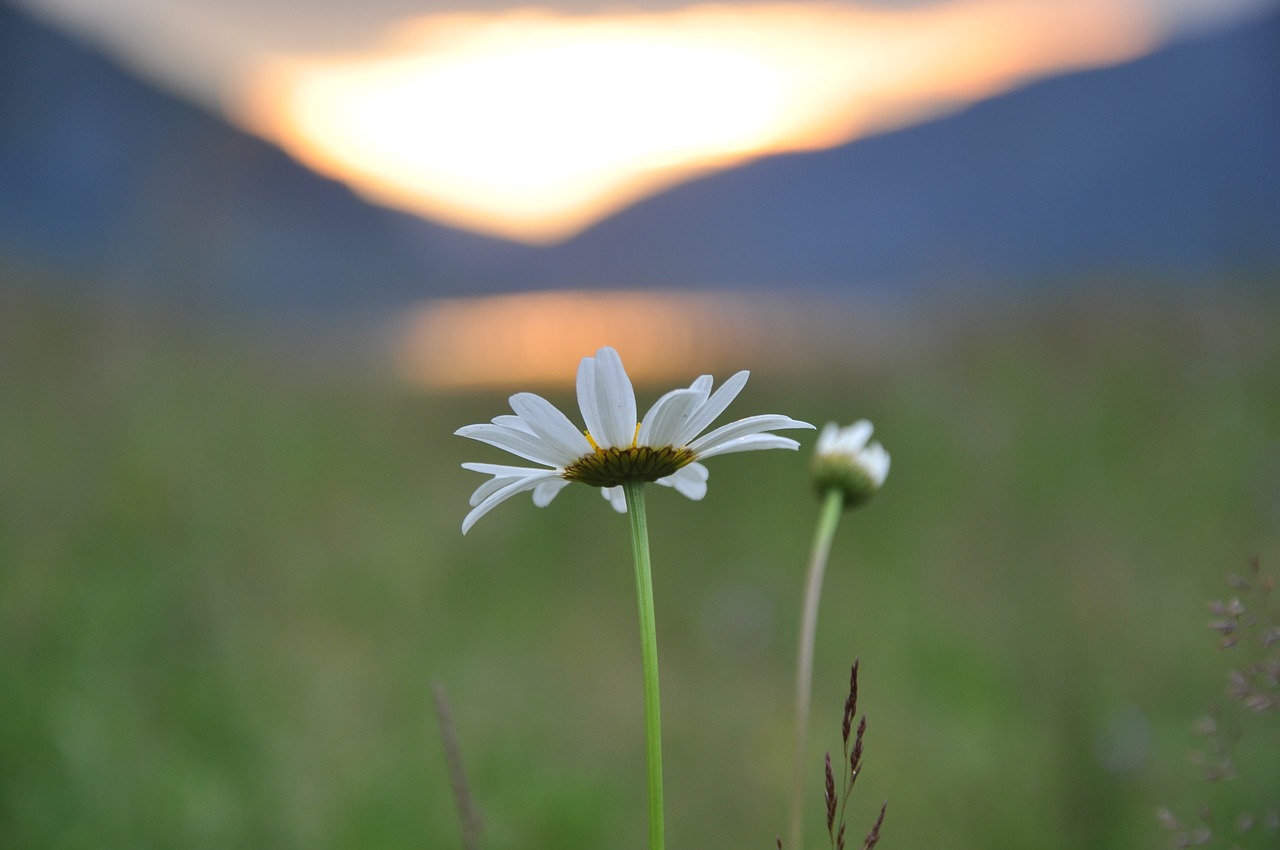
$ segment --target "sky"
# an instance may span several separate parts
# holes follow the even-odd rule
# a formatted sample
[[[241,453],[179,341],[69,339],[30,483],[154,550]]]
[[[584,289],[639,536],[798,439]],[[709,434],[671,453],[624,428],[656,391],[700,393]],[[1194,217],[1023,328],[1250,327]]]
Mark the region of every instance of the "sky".
[[[618,4],[571,0],[533,5],[492,1],[426,4],[404,0],[20,0],[35,11],[101,46],[149,79],[209,107],[374,201],[459,227],[533,243],[559,242],[634,201],[698,174],[776,152],[823,148],[927,118],[1046,75],[1133,59],[1175,34],[1235,18],[1265,4],[1263,0],[916,0],[912,2],[681,2],[658,0]]]

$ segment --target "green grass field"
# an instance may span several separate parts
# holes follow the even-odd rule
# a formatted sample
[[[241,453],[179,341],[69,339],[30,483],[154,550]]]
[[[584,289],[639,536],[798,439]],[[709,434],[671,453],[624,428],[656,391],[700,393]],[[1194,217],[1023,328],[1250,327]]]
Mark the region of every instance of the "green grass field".
[[[451,436],[453,429],[506,411],[504,393],[446,397],[281,358],[245,335],[8,295],[0,300],[0,848],[25,848],[457,848],[460,836],[430,700],[431,681],[447,685],[489,850],[637,850],[647,845],[639,638],[626,522],[586,487],[570,487],[546,510],[518,497],[460,536],[467,497],[482,477],[457,468],[463,460],[500,460],[500,452]],[[1280,548],[1280,307],[1263,297],[1237,303],[1131,297],[1013,308],[914,346],[901,358],[796,378],[755,377],[730,413],[782,412],[816,422],[871,417],[894,465],[883,493],[841,523],[819,618],[808,845],[822,848],[821,751],[835,748],[850,662],[861,657],[861,707],[869,717],[866,759],[849,822],[855,847],[885,797],[890,803],[880,848],[1153,848],[1169,846],[1156,808],[1190,814],[1210,795],[1280,787],[1280,749],[1275,736],[1243,742],[1263,756],[1231,788],[1208,789],[1189,760],[1192,722],[1222,696],[1227,661],[1215,650],[1206,605],[1255,554],[1275,574]],[[817,510],[806,476],[812,433],[799,454],[771,452],[712,459],[709,497],[697,504],[659,487],[649,500],[663,685],[669,848],[767,849],[787,827],[794,644],[804,567]],[[661,391],[638,388],[643,410]]]

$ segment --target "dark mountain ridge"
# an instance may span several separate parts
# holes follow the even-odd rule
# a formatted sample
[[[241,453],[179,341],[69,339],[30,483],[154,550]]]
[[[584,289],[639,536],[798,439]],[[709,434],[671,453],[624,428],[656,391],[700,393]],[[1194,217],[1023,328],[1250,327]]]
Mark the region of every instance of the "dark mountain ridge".
[[[637,204],[550,252],[539,271],[560,284],[664,284],[765,287],[794,284],[823,288],[928,288],[939,285],[1017,284],[1117,276],[1184,281],[1209,276],[1257,276],[1280,268],[1280,12],[1245,26],[1172,46],[1124,65],[1061,76],[984,102],[949,117],[820,152],[772,157],[682,185]]]

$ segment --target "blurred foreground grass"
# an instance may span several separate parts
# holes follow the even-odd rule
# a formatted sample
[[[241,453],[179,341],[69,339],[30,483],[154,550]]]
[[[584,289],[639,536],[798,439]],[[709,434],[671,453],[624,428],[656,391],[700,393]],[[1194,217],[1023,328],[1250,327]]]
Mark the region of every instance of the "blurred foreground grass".
[[[90,314],[29,298],[5,297],[0,314],[0,848],[446,848],[460,845],[428,692],[434,678],[447,684],[490,850],[645,847],[645,810],[638,637],[626,525],[588,488],[570,488],[544,511],[516,498],[460,536],[467,497],[480,478],[456,465],[501,454],[450,436],[455,427],[506,411],[502,395],[438,397],[348,373],[330,376],[253,342],[117,313]],[[1274,568],[1280,555],[1280,312],[1273,301],[1240,304],[1107,300],[1010,309],[911,347],[903,357],[794,379],[756,377],[730,413],[784,412],[816,422],[871,417],[895,462],[884,492],[844,522],[835,544],[818,628],[810,846],[822,846],[821,749],[835,748],[849,662],[860,655],[869,745],[849,824],[858,841],[884,797],[890,798],[882,848],[1131,848],[1167,846],[1156,807],[1192,813],[1205,791],[1188,759],[1191,723],[1223,690],[1204,603],[1255,553]],[[792,658],[803,570],[816,510],[805,475],[812,434],[799,456],[779,451],[713,460],[709,497],[697,504],[658,488],[650,502],[667,751],[668,845],[674,848],[768,848],[785,826],[790,762]],[[1280,747],[1256,781],[1280,788]],[[659,389],[639,388],[642,409]]]

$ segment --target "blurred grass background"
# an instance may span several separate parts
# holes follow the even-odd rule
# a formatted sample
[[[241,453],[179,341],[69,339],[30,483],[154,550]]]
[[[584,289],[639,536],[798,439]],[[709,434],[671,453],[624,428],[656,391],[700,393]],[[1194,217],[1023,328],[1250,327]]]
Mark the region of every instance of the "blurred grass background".
[[[545,511],[521,497],[499,508],[464,538],[458,528],[477,477],[457,464],[501,455],[450,433],[506,411],[505,394],[431,395],[358,370],[331,370],[285,355],[256,337],[119,310],[89,310],[9,292],[0,304],[0,848],[449,848],[460,842],[428,689],[434,679],[447,685],[490,850],[646,847],[638,634],[626,523],[587,488],[569,488]],[[835,748],[850,662],[861,656],[868,764],[853,799],[849,832],[859,842],[884,797],[890,802],[881,848],[1130,848],[1167,846],[1155,809],[1193,812],[1206,791],[1189,759],[1192,722],[1220,697],[1224,681],[1205,606],[1255,554],[1274,567],[1280,554],[1280,304],[1258,292],[1249,297],[1091,297],[1001,307],[914,342],[903,355],[792,379],[758,372],[730,413],[783,412],[818,423],[870,417],[894,461],[884,492],[841,524],[829,569],[818,632],[809,846],[822,846],[821,750]],[[811,433],[799,455],[775,451],[712,461],[709,497],[697,504],[655,487],[650,509],[663,687],[669,847],[768,848],[785,828],[790,765],[792,664],[803,571],[817,508],[806,477]],[[1255,781],[1280,788],[1280,747]],[[643,410],[661,391],[639,388]]]

